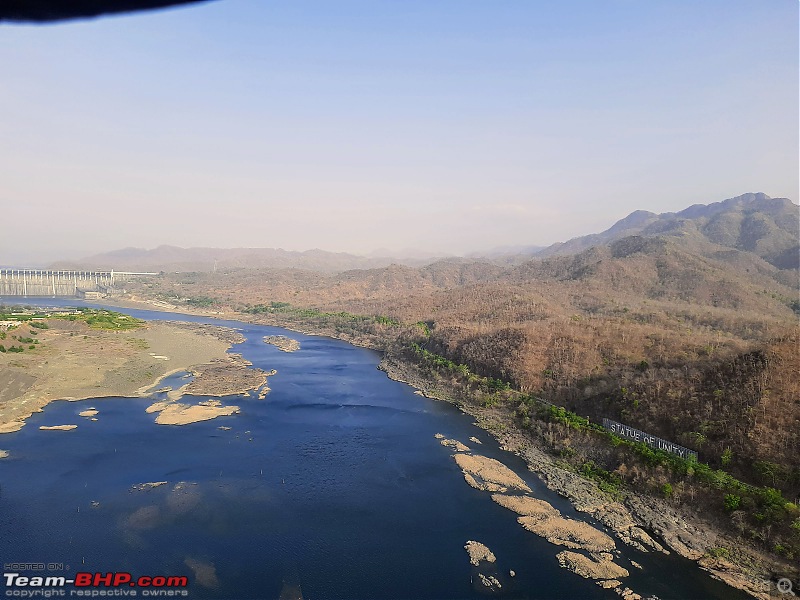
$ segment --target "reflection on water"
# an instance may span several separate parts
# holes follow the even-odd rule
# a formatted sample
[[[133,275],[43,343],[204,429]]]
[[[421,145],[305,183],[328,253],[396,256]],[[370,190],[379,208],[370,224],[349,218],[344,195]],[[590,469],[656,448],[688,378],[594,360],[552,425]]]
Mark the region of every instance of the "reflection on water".
[[[518,458],[500,450],[495,442],[450,405],[415,395],[410,387],[389,380],[377,368],[378,354],[333,340],[289,333],[302,347],[290,355],[262,342],[264,335],[288,333],[279,329],[236,323],[248,340],[234,348],[257,367],[279,373],[270,379],[271,392],[264,401],[245,396],[228,399],[242,408],[240,414],[179,427],[156,425],[145,409],[153,399],[95,399],[83,402],[54,402],[19,432],[3,436],[0,444],[12,454],[0,462],[0,553],[4,561],[65,563],[73,571],[129,571],[134,575],[188,575],[192,598],[394,598],[476,598],[475,569],[463,547],[469,539],[482,542],[494,553],[493,571],[504,584],[501,598],[618,598],[615,594],[560,568],[555,554],[562,549],[521,528],[517,515],[492,501],[491,495],[468,486],[452,455],[434,436],[438,431],[508,465],[538,497],[546,500],[571,519],[584,519],[567,502],[545,489]],[[631,575],[624,584],[642,594],[662,597],[744,598],[678,557],[642,553],[616,544]],[[39,431],[38,426],[77,422],[75,431]],[[96,423],[75,415],[90,406],[99,410]],[[179,387],[187,382],[179,372],[158,386]],[[174,319],[177,315],[129,311],[137,317]],[[644,566],[642,571],[630,567],[631,558]],[[167,483],[135,489],[138,483]],[[683,574],[678,582],[670,575],[678,570]]]

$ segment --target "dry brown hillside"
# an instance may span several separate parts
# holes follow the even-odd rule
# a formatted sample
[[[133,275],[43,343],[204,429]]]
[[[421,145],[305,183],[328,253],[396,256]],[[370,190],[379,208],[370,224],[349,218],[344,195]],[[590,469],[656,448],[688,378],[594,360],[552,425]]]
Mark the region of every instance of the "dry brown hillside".
[[[324,275],[297,270],[233,270],[225,272],[168,275],[152,283],[163,298],[208,298],[240,309],[277,302],[322,311],[384,316],[404,323],[427,322],[431,331],[425,347],[481,374],[506,380],[522,391],[537,394],[595,420],[609,416],[699,450],[705,461],[718,464],[724,451],[731,452],[731,467],[748,480],[759,480],[753,459],[797,466],[799,421],[796,381],[788,374],[797,372],[797,287],[785,284],[796,278],[796,270],[781,270],[750,252],[721,247],[706,241],[663,237],[632,236],[573,255],[531,260],[517,267],[503,268],[486,262],[442,261],[422,268],[394,265],[385,268]],[[800,483],[787,474],[785,484],[800,492]]]
[[[419,268],[400,264],[328,274],[297,269],[221,269],[216,272],[170,273],[145,284],[147,292],[180,303],[216,303],[251,312],[278,306],[284,317],[308,318],[326,312],[379,317],[389,323],[425,323],[424,347],[482,376],[506,380],[520,391],[538,395],[596,421],[609,416],[695,449],[707,463],[726,466],[750,482],[771,483],[800,496],[800,406],[798,402],[798,270],[791,254],[797,250],[798,207],[787,200],[748,193],[737,198],[660,215],[639,210],[604,232],[551,247],[546,258],[534,258],[509,266],[488,260],[446,259]],[[372,332],[384,347],[398,335],[385,328]]]
[[[460,402],[498,409],[502,418],[590,478],[598,478],[613,491],[622,481],[680,503],[701,496],[710,516],[747,541],[790,560],[800,552],[800,520],[796,505],[800,495],[800,302],[797,270],[792,260],[791,214],[798,207],[782,201],[745,197],[714,205],[692,207],[675,215],[635,214],[616,225],[607,241],[573,254],[505,261],[450,259],[419,267],[400,265],[327,273],[296,269],[223,268],[216,272],[172,273],[139,283],[135,292],[193,306],[219,306],[248,313],[250,319],[314,331],[386,350],[391,360],[415,371],[417,377],[446,385]],[[591,428],[606,416],[698,451],[702,466],[672,465],[637,449],[615,447]],[[550,414],[536,398],[543,399],[576,414]],[[762,487],[750,488],[731,479]]]

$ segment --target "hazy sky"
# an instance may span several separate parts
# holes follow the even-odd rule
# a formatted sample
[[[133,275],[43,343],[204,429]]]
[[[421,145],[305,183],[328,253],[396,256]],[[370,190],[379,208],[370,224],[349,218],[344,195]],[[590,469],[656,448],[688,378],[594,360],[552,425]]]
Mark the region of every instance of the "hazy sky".
[[[798,200],[798,3],[794,0],[725,0],[445,1],[433,0],[297,1],[223,0],[187,8],[41,26],[2,25],[0,34],[0,264],[21,264],[76,257],[127,246],[248,246],[366,252],[381,248],[461,253],[504,245],[543,245],[604,229],[637,208],[661,213],[757,191]]]

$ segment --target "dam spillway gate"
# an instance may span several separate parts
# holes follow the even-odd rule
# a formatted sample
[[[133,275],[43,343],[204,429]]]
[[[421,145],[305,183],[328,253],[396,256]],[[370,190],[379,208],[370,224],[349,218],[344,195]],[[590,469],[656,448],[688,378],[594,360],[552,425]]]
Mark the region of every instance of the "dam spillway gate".
[[[105,295],[112,294],[128,277],[138,275],[156,275],[156,273],[135,273],[108,271],[76,270],[64,270],[9,268],[1,268],[0,273],[0,296],[47,296],[51,297],[62,296],[72,297],[90,294],[95,295]]]

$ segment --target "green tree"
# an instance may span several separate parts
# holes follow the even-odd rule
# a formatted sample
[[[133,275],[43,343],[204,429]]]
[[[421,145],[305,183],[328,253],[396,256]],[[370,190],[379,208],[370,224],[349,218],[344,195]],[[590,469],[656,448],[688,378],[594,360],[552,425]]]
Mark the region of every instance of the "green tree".
[[[721,456],[721,463],[723,467],[728,466],[732,459],[733,454],[730,448],[728,446],[723,452]]]
[[[673,487],[670,483],[666,483],[662,486],[661,490],[665,498],[670,498],[672,497],[674,493]]]
[[[724,497],[724,506],[726,511],[731,512],[738,509],[741,503],[741,497],[737,495],[733,494],[726,494]]]
[[[780,465],[767,461],[754,461],[753,466],[754,470],[758,473],[765,482],[767,481],[771,482],[774,487],[778,479],[785,475],[784,470]]]

